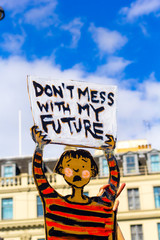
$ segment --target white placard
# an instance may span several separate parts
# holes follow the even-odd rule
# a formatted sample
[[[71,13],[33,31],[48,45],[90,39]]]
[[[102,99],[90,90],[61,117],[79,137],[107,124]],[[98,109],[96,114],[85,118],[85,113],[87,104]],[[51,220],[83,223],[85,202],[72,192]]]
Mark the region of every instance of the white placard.
[[[81,82],[70,80],[60,80],[46,79],[38,77],[28,76],[27,83],[28,81],[28,89],[30,100],[31,108],[33,116],[34,124],[38,126],[41,130],[47,134],[49,139],[54,143],[76,146],[83,147],[88,147],[101,149],[105,148],[106,144],[105,141],[109,139],[105,135],[109,134],[115,137],[117,128],[116,123],[116,110],[117,90],[117,86],[94,84],[86,82]]]

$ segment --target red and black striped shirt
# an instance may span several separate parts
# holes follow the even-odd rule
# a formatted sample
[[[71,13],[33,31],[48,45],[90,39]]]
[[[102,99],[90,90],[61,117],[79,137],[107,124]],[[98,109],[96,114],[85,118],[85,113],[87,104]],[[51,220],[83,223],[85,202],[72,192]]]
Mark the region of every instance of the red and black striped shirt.
[[[64,197],[59,194],[55,190],[48,182],[43,171],[42,166],[42,150],[36,149],[33,159],[33,173],[35,181],[37,187],[43,203],[45,223],[46,240],[56,240],[61,239],[70,240],[68,239],[79,240],[81,239],[86,240],[115,240],[116,213],[112,210],[117,190],[119,183],[119,172],[116,160],[113,156],[109,157],[108,161],[110,172],[110,177],[109,179],[110,187],[106,189],[106,190],[101,197],[93,197],[89,198],[89,202],[87,204],[75,203],[67,201],[67,196]]]

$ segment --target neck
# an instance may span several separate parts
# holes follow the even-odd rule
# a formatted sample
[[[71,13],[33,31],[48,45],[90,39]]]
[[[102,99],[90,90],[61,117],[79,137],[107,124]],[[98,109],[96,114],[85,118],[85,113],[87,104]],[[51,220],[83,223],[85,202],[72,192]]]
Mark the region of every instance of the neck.
[[[72,186],[72,194],[73,195],[69,196],[68,200],[72,201],[73,202],[84,203],[88,203],[88,196],[87,198],[84,194],[83,196],[83,188],[79,188]]]

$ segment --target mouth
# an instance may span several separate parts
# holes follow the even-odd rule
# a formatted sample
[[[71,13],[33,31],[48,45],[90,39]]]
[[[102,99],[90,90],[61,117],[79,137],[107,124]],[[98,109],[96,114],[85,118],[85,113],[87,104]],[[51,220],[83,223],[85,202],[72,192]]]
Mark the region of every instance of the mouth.
[[[74,175],[73,182],[80,181],[82,180],[80,176],[76,175],[75,177]]]

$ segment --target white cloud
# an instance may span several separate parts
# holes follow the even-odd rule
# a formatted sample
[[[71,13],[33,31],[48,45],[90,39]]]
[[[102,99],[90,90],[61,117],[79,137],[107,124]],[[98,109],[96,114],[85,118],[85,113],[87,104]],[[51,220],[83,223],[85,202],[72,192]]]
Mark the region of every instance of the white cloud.
[[[13,14],[18,14],[16,13],[22,12],[24,11],[31,1],[32,0],[20,0],[22,1],[16,0],[9,0],[11,1],[5,0],[1,0],[1,6],[5,7],[3,8],[9,10],[10,12],[11,10]]]
[[[83,25],[83,22],[79,19],[81,18],[74,18],[76,19],[72,19],[74,20],[69,23],[64,25],[63,24],[61,28],[65,30],[70,32],[72,36],[72,41],[70,47],[73,48],[77,47],[78,42],[81,36],[81,29]]]
[[[155,76],[154,72],[153,74],[152,72],[149,77],[145,82],[145,89],[143,85],[140,86],[141,92],[143,88],[143,94],[144,92],[143,97],[144,99],[148,98],[150,102],[154,102],[158,104],[160,104],[160,82],[157,82]],[[157,107],[157,111],[159,111],[158,109]]]
[[[119,134],[121,138],[127,140],[129,135],[133,139],[140,138],[147,138],[149,143],[150,143],[155,147],[160,148],[160,143],[159,145],[160,138],[159,134],[160,124],[160,113],[159,109],[160,101],[160,83],[155,80],[152,73],[151,76],[145,81],[134,91],[125,89],[121,89],[119,92],[119,105],[118,109],[119,109],[118,113],[120,126],[124,128],[119,129]],[[157,130],[157,135],[156,133]]]
[[[57,1],[53,0],[55,1],[47,1],[42,3],[44,4],[38,4],[40,5],[36,6],[25,12],[24,17],[24,21],[29,24],[33,25],[37,27],[47,27],[53,24],[57,24],[59,22],[58,17],[54,12],[57,5]]]
[[[11,14],[13,18],[16,14],[17,21],[15,22],[21,23],[21,21],[23,21],[29,24],[33,25],[37,27],[45,27],[49,26],[53,24],[57,24],[59,22],[58,17],[55,13],[55,10],[58,3],[57,0],[38,0],[40,1],[34,0],[20,0],[22,1],[16,0],[2,0],[1,3],[4,9],[11,11]],[[18,22],[18,14],[22,14],[21,15]]]
[[[109,29],[100,27],[95,27],[92,23],[89,29],[89,30],[91,33],[94,41],[96,42],[99,49],[102,55],[107,53],[112,54],[116,51],[121,49],[127,42],[127,38],[126,37],[121,35],[119,32],[115,31],[110,31]]]
[[[131,61],[123,59],[122,57],[110,57],[107,62],[107,63],[103,65],[98,67],[96,72],[98,75],[115,76],[121,74],[128,65],[131,64]]]
[[[3,42],[1,43],[0,44],[1,49],[8,52],[12,54],[17,54],[21,53],[21,48],[25,40],[25,34],[21,35],[17,34],[13,34],[5,33],[1,36],[3,37]]]
[[[150,143],[152,143],[154,147],[159,147],[160,140],[160,136],[159,132],[160,128],[160,113],[159,109],[160,103],[160,83],[157,82],[153,74],[141,85],[138,87],[136,82],[137,90],[126,89],[122,83],[117,79],[105,76],[99,76],[94,73],[86,73],[82,68],[77,65],[70,69],[63,71],[50,59],[45,58],[41,59],[37,59],[31,62],[27,62],[23,57],[11,57],[8,59],[4,59],[0,58],[0,63],[1,83],[0,94],[1,98],[0,107],[1,116],[0,121],[0,130],[1,134],[0,143],[0,157],[5,156],[18,155],[18,112],[20,108],[22,112],[22,155],[29,155],[33,154],[34,148],[35,146],[30,136],[29,128],[33,125],[33,121],[29,104],[29,100],[27,90],[26,75],[37,75],[43,77],[51,77],[57,79],[70,79],[93,82],[100,84],[117,84],[119,88],[118,101],[118,140],[127,140],[131,139],[144,138],[148,137]],[[45,156],[58,157],[63,150],[63,147],[50,145],[52,146],[46,147]],[[150,122],[151,128],[146,130],[144,123],[144,120]]]
[[[147,37],[149,37],[149,32],[148,34],[146,23],[140,23],[139,25],[141,29],[143,34]]]
[[[151,13],[155,13],[160,10],[160,1],[158,0],[136,0],[130,4],[130,7],[125,7],[120,10],[120,13],[126,16],[126,18],[128,21],[132,21],[137,18],[144,15],[149,15]]]

